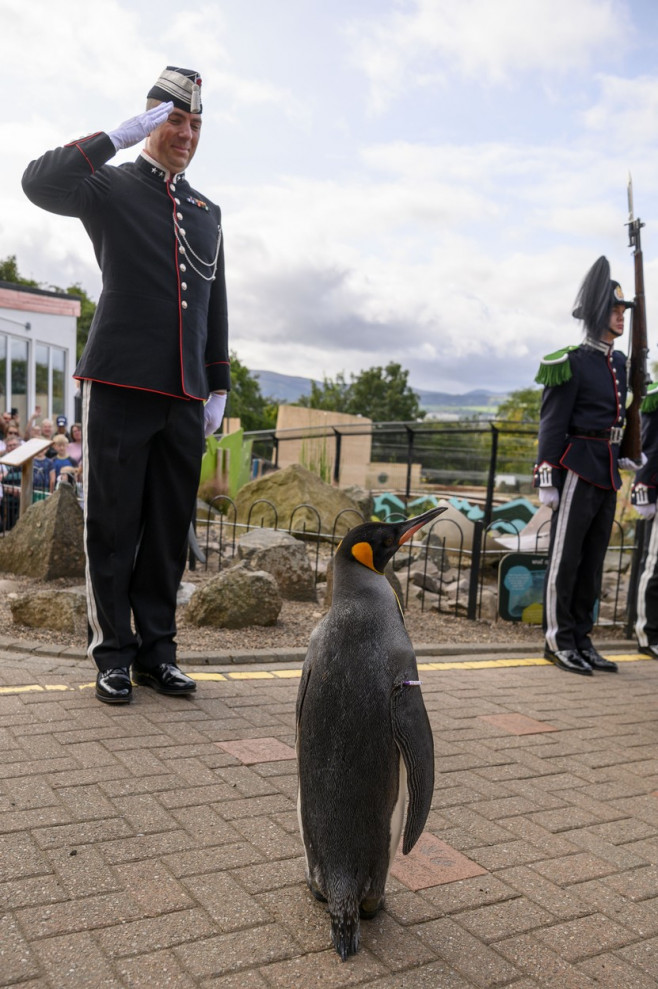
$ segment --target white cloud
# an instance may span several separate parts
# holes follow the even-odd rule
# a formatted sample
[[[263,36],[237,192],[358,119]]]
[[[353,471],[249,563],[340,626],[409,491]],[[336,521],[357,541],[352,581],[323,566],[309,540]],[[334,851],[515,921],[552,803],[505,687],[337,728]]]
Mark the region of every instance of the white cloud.
[[[440,85],[457,75],[489,84],[509,83],[515,74],[522,73],[551,77],[586,67],[595,56],[606,52],[607,61],[613,60],[628,42],[629,22],[626,3],[618,0],[495,0],[407,0],[395,10],[375,21],[355,20],[350,26],[355,62],[370,80],[372,106],[379,111],[404,90],[415,86]]]

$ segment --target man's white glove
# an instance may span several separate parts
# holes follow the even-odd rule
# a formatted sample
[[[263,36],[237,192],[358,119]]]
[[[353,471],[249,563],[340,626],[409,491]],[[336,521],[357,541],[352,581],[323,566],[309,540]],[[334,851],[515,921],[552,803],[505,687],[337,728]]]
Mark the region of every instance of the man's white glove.
[[[643,518],[648,520],[653,519],[656,514],[656,503],[650,503],[643,505],[634,505],[635,509],[639,515]]]
[[[117,151],[136,145],[143,140],[156,128],[166,120],[173,109],[174,103],[170,101],[158,105],[122,123],[108,134]]]
[[[557,488],[553,486],[547,487],[539,487],[539,501],[544,505],[546,505],[553,510],[557,510],[558,506],[559,506],[560,496]]]
[[[205,404],[204,409],[204,434],[206,438],[215,433],[221,424],[226,404],[227,398],[226,393],[212,393]]]
[[[619,458],[618,465],[620,469],[627,470],[637,471],[647,463],[647,456],[643,451],[640,457],[640,461],[636,462],[629,458]]]

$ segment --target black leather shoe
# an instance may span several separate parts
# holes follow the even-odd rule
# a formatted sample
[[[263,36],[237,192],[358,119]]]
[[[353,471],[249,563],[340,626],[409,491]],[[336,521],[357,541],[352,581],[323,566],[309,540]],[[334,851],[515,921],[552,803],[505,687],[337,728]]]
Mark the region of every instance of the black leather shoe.
[[[556,665],[566,671],[589,676],[593,675],[592,667],[585,661],[577,650],[562,650],[552,651],[546,647],[544,655]]]
[[[132,695],[132,686],[128,667],[121,667],[98,672],[96,682],[95,693],[97,698],[104,703],[130,703]]]
[[[133,665],[133,679],[136,684],[150,687],[160,693],[168,695],[184,695],[196,691],[196,682],[185,674],[174,664],[164,663],[147,670],[141,670],[137,665]]]
[[[594,670],[605,672],[618,672],[618,667],[616,663],[608,660],[601,656],[594,647],[584,649],[578,649],[580,655],[590,667]]]
[[[654,659],[658,660],[658,643],[651,643],[645,647],[641,646],[638,646],[638,651],[643,654],[647,655]]]

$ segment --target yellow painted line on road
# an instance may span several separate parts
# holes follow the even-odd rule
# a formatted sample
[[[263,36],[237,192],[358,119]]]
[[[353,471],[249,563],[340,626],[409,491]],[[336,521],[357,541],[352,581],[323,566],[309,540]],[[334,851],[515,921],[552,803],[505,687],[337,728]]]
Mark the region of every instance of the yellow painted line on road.
[[[427,663],[418,663],[418,670],[424,672],[472,669],[488,669],[553,665],[550,661],[540,657],[514,657],[496,659],[464,661],[439,661]],[[273,679],[297,679],[301,677],[302,669],[296,669],[239,671],[222,673],[216,672],[196,672],[192,675],[198,681],[222,682]],[[48,692],[67,692],[95,688],[95,682],[80,684],[76,687],[60,684],[41,685],[35,684],[0,686],[0,695]],[[618,663],[649,661],[653,658],[637,652],[627,654],[611,654],[611,658]]]

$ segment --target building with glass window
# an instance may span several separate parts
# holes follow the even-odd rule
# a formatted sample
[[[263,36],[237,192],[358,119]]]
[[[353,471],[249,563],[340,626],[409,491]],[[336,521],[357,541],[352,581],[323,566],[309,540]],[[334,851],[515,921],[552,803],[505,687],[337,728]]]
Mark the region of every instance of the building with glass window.
[[[64,413],[70,425],[74,418],[77,383],[71,378],[76,362],[76,335],[77,319],[80,314],[80,302],[76,297],[63,293],[32,288],[18,284],[0,281],[0,413],[17,408],[23,429],[37,406],[41,408],[40,418],[53,418]]]

